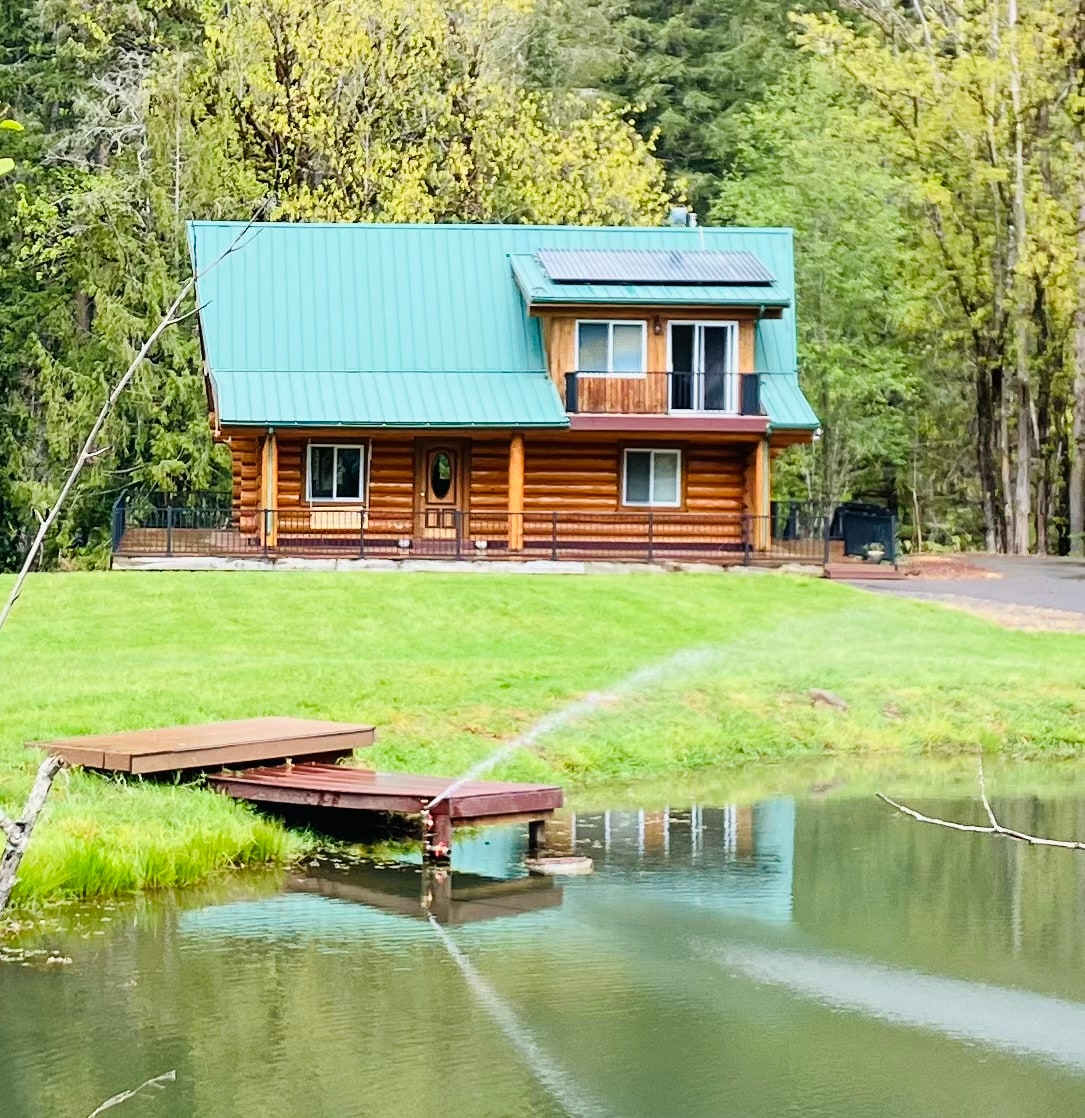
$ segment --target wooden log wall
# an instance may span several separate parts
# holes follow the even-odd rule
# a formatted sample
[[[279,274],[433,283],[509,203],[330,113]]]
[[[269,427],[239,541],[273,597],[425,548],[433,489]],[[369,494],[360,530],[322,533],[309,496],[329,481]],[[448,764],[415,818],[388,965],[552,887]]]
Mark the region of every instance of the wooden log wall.
[[[497,438],[482,438],[472,442],[469,457],[469,506],[472,515],[503,514],[508,510],[508,495],[510,440],[508,436]]]
[[[259,506],[260,500],[262,436],[246,433],[231,436],[229,441],[232,463],[232,504],[235,517],[242,532],[252,532],[255,527],[255,511]]]
[[[528,437],[526,444],[525,483],[526,531],[543,532],[545,517],[555,511],[562,515],[562,537],[622,536],[630,537],[647,532],[647,513],[651,512],[656,538],[675,540],[693,535],[715,535],[732,542],[742,538],[741,514],[746,511],[749,446],[635,439],[577,441]],[[678,449],[682,452],[682,505],[677,509],[628,507],[621,504],[624,447]],[[701,514],[697,521],[683,514]]]
[[[558,512],[574,534],[637,534],[646,525],[648,509],[622,506],[621,497],[624,448],[679,449],[682,453],[681,507],[651,510],[659,538],[676,538],[690,531],[689,512],[717,518],[714,526],[705,521],[703,529],[738,538],[743,511],[754,511],[751,502],[755,459],[754,446],[707,441],[609,436],[582,439],[559,434],[528,433],[525,438],[524,507],[526,532],[544,532],[553,512]],[[414,532],[416,441],[414,434],[378,433],[370,438],[368,534],[410,535]],[[280,533],[359,533],[361,526],[360,505],[309,505],[305,498],[306,436],[278,435]],[[506,524],[508,507],[509,433],[478,438],[468,445],[468,498],[462,511],[469,513],[471,534],[498,534]],[[260,467],[262,435],[232,435],[235,509],[239,512],[242,531],[253,531],[261,501]]]

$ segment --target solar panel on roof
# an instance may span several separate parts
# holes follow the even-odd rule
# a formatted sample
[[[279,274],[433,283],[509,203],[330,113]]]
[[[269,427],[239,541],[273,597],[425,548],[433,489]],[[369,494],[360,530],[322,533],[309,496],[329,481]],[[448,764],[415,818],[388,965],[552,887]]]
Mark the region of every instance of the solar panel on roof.
[[[537,252],[537,258],[551,281],[557,283],[647,285],[744,286],[766,286],[774,283],[774,277],[754,254],[746,251],[694,250],[589,250],[543,249]]]

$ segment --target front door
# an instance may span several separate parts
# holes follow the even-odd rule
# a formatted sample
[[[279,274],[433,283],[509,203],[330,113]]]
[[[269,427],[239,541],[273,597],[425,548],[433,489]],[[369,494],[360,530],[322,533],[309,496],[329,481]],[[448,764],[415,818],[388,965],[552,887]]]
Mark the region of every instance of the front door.
[[[455,443],[422,441],[418,445],[416,457],[416,487],[418,498],[418,510],[421,535],[425,538],[454,538],[461,527],[461,515],[464,510],[465,482],[463,445]]]

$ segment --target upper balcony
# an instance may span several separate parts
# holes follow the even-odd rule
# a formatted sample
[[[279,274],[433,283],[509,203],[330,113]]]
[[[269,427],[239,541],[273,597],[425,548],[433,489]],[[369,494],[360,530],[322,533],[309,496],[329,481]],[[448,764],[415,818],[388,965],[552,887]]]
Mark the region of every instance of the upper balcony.
[[[564,374],[564,403],[574,429],[681,432],[686,431],[708,431],[757,434],[767,430],[769,419],[763,412],[760,396],[760,378],[757,373],[691,372],[674,371],[637,373],[621,375],[582,371],[575,371]]]

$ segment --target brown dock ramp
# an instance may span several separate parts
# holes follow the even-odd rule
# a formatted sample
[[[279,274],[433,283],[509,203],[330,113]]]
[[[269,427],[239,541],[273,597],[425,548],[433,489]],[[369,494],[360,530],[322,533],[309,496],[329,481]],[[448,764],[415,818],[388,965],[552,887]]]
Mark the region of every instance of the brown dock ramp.
[[[371,725],[282,717],[266,717],[86,736],[31,743],[27,747],[41,749],[57,755],[71,765],[123,773],[148,774],[208,769],[287,760],[334,760],[350,756],[354,750],[374,744],[375,728]]]

